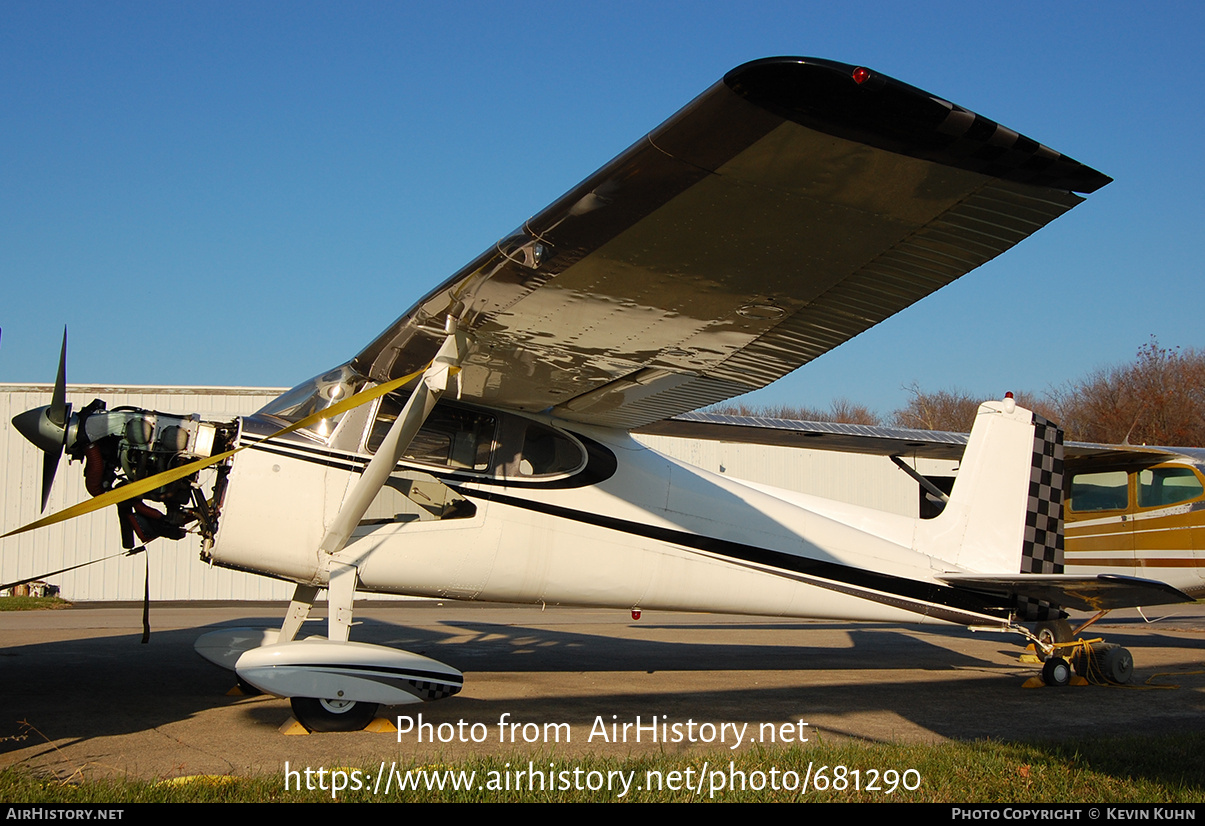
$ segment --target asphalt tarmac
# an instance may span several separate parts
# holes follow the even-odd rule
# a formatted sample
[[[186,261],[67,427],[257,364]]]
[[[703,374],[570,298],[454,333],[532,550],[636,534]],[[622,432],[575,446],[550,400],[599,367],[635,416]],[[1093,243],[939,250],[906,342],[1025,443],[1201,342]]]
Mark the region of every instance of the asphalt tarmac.
[[[1092,632],[1131,649],[1136,665],[1132,687],[1022,688],[1038,667],[1020,663],[1021,645],[1010,636],[955,628],[879,625],[645,612],[638,621],[619,611],[448,603],[358,604],[352,639],[410,650],[448,663],[465,672],[465,689],[458,696],[434,703],[382,709],[382,717],[408,717],[413,728],[403,733],[281,734],[292,713],[286,699],[226,696],[235,678],[192,651],[197,636],[223,626],[279,626],[284,604],[152,605],[152,641],[141,645],[141,605],[82,605],[58,611],[0,613],[0,767],[20,764],[58,776],[163,778],[199,774],[282,773],[283,767],[364,765],[384,761],[453,761],[466,755],[494,754],[563,762],[586,753],[614,757],[651,752],[768,749],[806,737],[810,741],[861,740],[933,743],[949,739],[1071,739],[1087,736],[1199,730],[1205,721],[1205,606],[1176,606],[1153,615],[1166,618],[1148,624],[1136,612],[1120,612],[1095,625]]]

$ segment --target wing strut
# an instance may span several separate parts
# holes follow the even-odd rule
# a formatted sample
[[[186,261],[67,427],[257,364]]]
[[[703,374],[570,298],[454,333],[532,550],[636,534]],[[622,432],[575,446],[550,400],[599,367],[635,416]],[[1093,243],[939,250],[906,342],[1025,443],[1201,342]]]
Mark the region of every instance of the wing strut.
[[[449,315],[445,325],[447,335],[437,354],[420,378],[404,407],[330,526],[319,546],[319,550],[332,558],[342,550],[374,499],[387,482],[391,474],[454,376],[458,373],[468,349],[468,336],[458,328],[457,320]],[[332,641],[348,641],[357,568],[353,562],[329,558],[328,563],[330,576],[328,594],[330,600],[328,639]]]
[[[938,488],[929,480],[912,467],[906,464],[898,454],[892,454],[889,457],[894,464],[918,483],[923,489],[943,503],[948,505],[949,501],[949,496]]]

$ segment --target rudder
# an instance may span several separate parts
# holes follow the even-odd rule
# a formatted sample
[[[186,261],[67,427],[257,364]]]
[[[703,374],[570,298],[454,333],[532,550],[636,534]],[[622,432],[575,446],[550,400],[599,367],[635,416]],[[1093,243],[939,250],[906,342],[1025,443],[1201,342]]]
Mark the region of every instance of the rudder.
[[[1007,399],[1002,402],[987,402],[980,406],[947,507],[937,518],[920,522],[924,547],[938,557],[971,572],[999,574],[1018,573],[1053,574],[1063,573],[1063,455],[1062,432],[1057,425]],[[1036,603],[1022,612],[1027,615],[1044,613],[1043,607]]]

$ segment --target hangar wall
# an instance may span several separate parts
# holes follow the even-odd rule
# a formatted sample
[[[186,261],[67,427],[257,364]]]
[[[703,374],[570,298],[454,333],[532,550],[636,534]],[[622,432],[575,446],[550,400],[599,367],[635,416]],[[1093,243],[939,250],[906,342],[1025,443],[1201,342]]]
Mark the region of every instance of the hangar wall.
[[[200,561],[200,539],[192,534],[177,543],[161,539],[149,543],[147,552],[133,557],[122,556],[45,579],[59,586],[62,597],[71,601],[142,600],[149,562],[149,589],[152,600],[287,600],[292,596],[293,585],[259,576],[212,567]],[[10,582],[123,552],[115,509],[109,508],[60,524],[0,540],[0,582]],[[283,391],[271,388],[68,385],[67,400],[76,410],[97,398],[104,398],[109,408],[128,405],[182,415],[197,413],[204,419],[223,420],[254,412]],[[3,493],[2,524],[6,531],[39,519],[42,454],[9,424],[14,414],[49,403],[52,385],[0,384],[0,420],[2,427],[0,466]],[[80,463],[69,465],[63,459],[45,512],[54,513],[88,498]]]
[[[641,443],[675,458],[720,474],[916,517],[919,504],[917,485],[884,457],[789,447],[742,444],[656,435],[639,435]],[[122,556],[45,579],[59,587],[64,598],[75,601],[142,600],[149,560],[149,590],[153,600],[287,600],[292,596],[293,584],[210,566],[199,559],[200,539],[192,535],[178,542],[155,540],[145,553],[132,558]],[[116,513],[110,508],[67,522],[0,541],[0,582],[9,582],[122,553]],[[111,408],[127,405],[178,414],[198,413],[205,419],[224,420],[253,412],[281,393],[283,388],[69,385],[67,398],[76,410],[99,396]],[[7,531],[38,519],[42,455],[7,423],[19,412],[48,403],[51,385],[0,384],[0,421],[5,422],[0,440],[0,485],[3,491],[2,526]],[[62,462],[46,511],[52,513],[88,498],[80,465]],[[923,473],[945,473],[944,468],[921,467]]]
[[[646,434],[638,434],[637,440],[655,450],[714,473],[913,517],[919,514],[919,487],[887,457],[806,448],[750,444]],[[921,459],[913,462],[924,475],[952,475],[953,462]]]

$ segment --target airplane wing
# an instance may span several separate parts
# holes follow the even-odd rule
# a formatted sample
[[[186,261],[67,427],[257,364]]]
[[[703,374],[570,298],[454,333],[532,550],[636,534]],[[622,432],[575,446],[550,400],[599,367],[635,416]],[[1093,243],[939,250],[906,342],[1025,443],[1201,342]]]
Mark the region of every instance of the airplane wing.
[[[739,66],[656,129],[424,297],[356,357],[355,367],[379,382],[422,368],[438,348],[446,315],[457,316],[474,341],[461,375],[461,398],[495,407],[553,411],[565,419],[632,428],[763,387],[1003,252],[1081,201],[1075,192],[1093,192],[1111,179],[1006,127],[889,77],[854,66],[808,58],[770,58]]]
[[[832,422],[821,422],[704,412],[689,412],[672,418],[661,420],[635,429],[638,434],[660,435],[699,440],[813,449],[881,456],[903,456],[939,459],[960,460],[965,451],[970,434]]]
[[[1151,606],[1192,602],[1193,598],[1174,587],[1161,581],[1110,574],[1087,576],[1024,574],[997,576],[977,574],[949,575],[941,577],[948,583],[956,587],[1014,598],[1018,596],[1045,602],[1065,608],[1084,611],[1112,610],[1137,606]]]
[[[749,416],[703,412],[689,412],[670,419],[662,420],[637,428],[636,433],[715,441],[803,448],[883,456],[901,456],[956,460],[962,459],[969,436],[964,433],[829,422],[806,421],[759,416]],[[1113,468],[1120,466],[1142,466],[1178,458],[1205,465],[1205,448],[1107,444],[1070,441],[1064,443],[1064,457],[1075,470],[1090,470],[1098,465]]]

